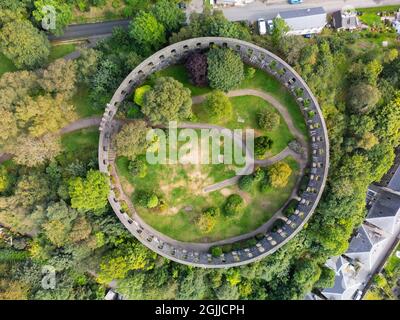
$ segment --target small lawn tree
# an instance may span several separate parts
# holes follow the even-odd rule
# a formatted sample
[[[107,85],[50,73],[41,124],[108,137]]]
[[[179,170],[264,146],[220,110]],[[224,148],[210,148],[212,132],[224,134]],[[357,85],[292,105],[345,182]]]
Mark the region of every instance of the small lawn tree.
[[[254,150],[255,156],[259,158],[264,157],[266,152],[271,149],[273,142],[268,136],[261,136],[254,139]]]
[[[216,48],[211,48],[207,55],[208,69],[208,77],[209,83],[212,88],[221,90],[227,92],[233,89],[238,87],[244,78],[244,66],[240,56],[232,50],[227,48]]]
[[[207,68],[208,66],[207,61],[207,57],[205,54],[199,53],[192,53],[192,54],[188,56],[185,66],[190,80],[194,85],[199,86],[206,86],[207,84]]]
[[[253,175],[245,175],[240,178],[239,183],[238,185],[241,190],[247,191],[251,191],[254,185],[255,180]]]
[[[184,87],[180,82],[170,77],[163,77],[156,80],[156,82],[153,88],[145,94],[143,108],[142,106],[142,111],[154,124],[167,123],[170,121],[175,121],[189,118],[192,114],[191,109],[192,104],[191,93],[189,89]]]
[[[257,116],[257,122],[260,128],[268,131],[272,131],[276,129],[279,126],[280,122],[280,115],[275,112],[271,110],[267,109],[263,109]]]
[[[268,168],[268,174],[270,183],[272,187],[277,188],[282,188],[286,186],[289,180],[290,175],[292,174],[292,170],[288,164],[284,162],[278,162]]]
[[[229,217],[237,217],[242,213],[245,206],[244,200],[242,199],[240,195],[236,194],[231,194],[227,199],[224,205],[224,206],[223,210],[225,215]]]
[[[212,120],[230,119],[232,116],[232,105],[228,97],[221,91],[214,91],[208,95],[203,105],[206,112]]]
[[[196,224],[200,230],[204,233],[208,233],[214,228],[216,224],[217,218],[220,214],[220,212],[219,208],[212,207],[207,209],[200,215],[200,216],[197,221]]]

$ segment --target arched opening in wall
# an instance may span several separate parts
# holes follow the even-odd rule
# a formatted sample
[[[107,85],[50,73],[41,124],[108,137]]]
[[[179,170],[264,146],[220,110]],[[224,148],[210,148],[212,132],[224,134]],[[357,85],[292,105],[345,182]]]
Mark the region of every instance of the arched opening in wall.
[[[166,56],[162,55],[160,56],[159,57],[159,58],[161,61],[165,59],[165,57]]]
[[[235,48],[236,51],[240,51],[241,50],[241,46],[240,45],[236,45]]]
[[[190,50],[189,49],[189,46],[187,45],[186,45],[182,48],[186,51]]]
[[[200,42],[195,45],[199,48],[201,48],[202,44]]]

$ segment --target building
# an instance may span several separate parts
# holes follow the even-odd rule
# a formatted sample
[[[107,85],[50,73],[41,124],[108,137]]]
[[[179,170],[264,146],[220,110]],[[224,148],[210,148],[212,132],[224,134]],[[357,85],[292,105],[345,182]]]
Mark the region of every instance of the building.
[[[340,30],[353,30],[359,27],[360,25],[359,18],[358,20],[357,13],[354,11],[337,11],[333,13],[332,18],[332,24],[335,29]]]
[[[250,3],[254,2],[254,0],[210,0],[210,4],[212,5],[223,6],[243,6]]]
[[[321,7],[314,7],[316,8],[301,9],[281,12],[276,16],[284,20],[290,29],[290,31],[286,34],[291,35],[307,35],[320,33],[327,24],[327,15],[325,10]]]

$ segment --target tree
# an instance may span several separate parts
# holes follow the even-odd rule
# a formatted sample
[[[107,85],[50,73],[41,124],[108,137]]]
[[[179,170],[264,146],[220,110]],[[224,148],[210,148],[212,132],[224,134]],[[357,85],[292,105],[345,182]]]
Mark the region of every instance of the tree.
[[[219,121],[220,119],[229,120],[232,116],[232,105],[229,99],[222,91],[216,90],[207,95],[206,99],[203,105],[203,107],[210,118],[210,119]]]
[[[148,168],[145,160],[141,158],[135,158],[135,159],[129,162],[129,166],[128,167],[129,171],[133,176],[137,177],[142,178],[146,177]]]
[[[19,21],[14,21],[7,23],[1,28],[0,35],[0,49],[6,57],[13,61],[16,67],[20,69],[25,68],[32,69],[40,66],[47,61],[50,51],[50,45],[48,40],[44,34],[40,32],[27,20],[23,20]]]
[[[260,128],[268,131],[272,131],[278,128],[278,127],[280,123],[280,117],[278,113],[269,109],[264,109],[259,113],[257,115],[257,122]]]
[[[157,20],[163,24],[167,32],[174,32],[178,30],[184,23],[186,19],[185,13],[173,2],[169,0],[159,0],[155,5],[152,10],[153,15]]]
[[[48,10],[44,9],[48,6],[50,6],[55,9],[55,28],[49,30],[53,33],[57,35],[61,35],[65,27],[71,22],[72,18],[72,6],[64,1],[60,0],[36,0],[32,3],[34,3],[35,9],[32,13],[35,20],[40,23],[45,19],[48,14]]]
[[[43,164],[47,161],[54,159],[61,151],[61,146],[60,137],[51,134],[47,134],[38,138],[22,135],[18,137],[16,143],[11,148],[10,152],[14,154],[14,160],[16,163],[30,167],[34,167],[38,165]]]
[[[219,208],[213,207],[212,207],[203,211],[196,223],[197,227],[199,228],[201,232],[205,233],[209,233],[215,226],[217,221],[217,217],[221,214]]]
[[[11,182],[10,180],[11,180],[7,171],[7,169],[5,166],[1,165],[0,166],[0,193],[4,192],[5,191],[8,189]]]
[[[290,175],[292,174],[292,170],[288,164],[284,162],[277,162],[268,168],[268,175],[271,186],[275,188],[282,188],[286,186],[289,180]]]
[[[45,92],[55,95],[60,94],[68,98],[72,97],[75,92],[76,78],[76,66],[75,61],[62,59],[58,59],[47,67],[43,72],[39,83]]]
[[[254,152],[256,157],[260,158],[264,157],[266,152],[271,149],[273,142],[268,136],[258,136],[260,137],[256,137],[254,141]]]
[[[92,75],[96,73],[98,67],[101,54],[97,51],[93,49],[89,48],[85,48],[80,50],[80,57],[76,61],[77,78],[79,82],[89,84]]]
[[[320,276],[318,280],[315,284],[314,287],[322,289],[325,288],[331,288],[334,286],[335,280],[335,271],[327,267],[322,267]]]
[[[144,98],[144,104],[141,111],[148,117],[153,124],[167,123],[170,121],[175,121],[189,118],[191,115],[191,108],[192,104],[191,93],[189,89],[184,87],[180,82],[170,77],[162,77],[157,79],[153,88],[153,89],[147,92]]]
[[[146,139],[146,136],[149,129],[144,121],[140,120],[136,120],[124,126],[120,132],[116,135],[115,140],[116,149],[119,156],[123,156],[127,157],[131,160],[133,160],[139,155],[145,153],[149,145]]]
[[[229,196],[225,202],[223,209],[225,215],[229,217],[236,217],[240,215],[242,213],[245,206],[244,200],[237,194],[233,194]]]
[[[232,50],[228,48],[211,48],[207,55],[208,71],[208,78],[210,87],[227,92],[239,86],[244,78],[244,66],[242,61],[239,55]]]
[[[104,174],[99,171],[95,170],[90,170],[87,174],[86,179],[79,177],[72,179],[69,183],[69,192],[71,199],[71,207],[74,208],[85,211],[91,211],[100,212],[106,207],[107,203],[107,199],[109,192],[109,183],[108,179]]]
[[[238,185],[241,190],[248,191],[248,192],[252,190],[253,186],[254,186],[255,180],[253,175],[245,175],[240,178],[239,183]]]
[[[144,97],[147,92],[151,90],[151,86],[149,85],[145,85],[136,89],[134,95],[134,102],[141,107],[143,107],[144,101]]]
[[[207,57],[205,54],[196,52],[189,55],[186,61],[185,66],[190,80],[193,85],[202,87],[207,85]]]
[[[377,104],[380,98],[380,94],[377,88],[367,84],[361,83],[355,85],[350,88],[348,98],[348,103],[351,112],[356,113],[367,113],[373,107]]]
[[[373,148],[373,147],[379,143],[379,141],[377,137],[372,133],[370,132],[366,132],[361,138],[358,142],[357,145],[359,148],[364,148],[362,149],[369,150]]]
[[[17,121],[13,113],[0,106],[0,115],[1,113],[0,122],[0,144],[6,143],[10,143],[10,141],[16,137],[18,132]]]
[[[274,46],[279,47],[281,41],[286,35],[289,30],[290,32],[290,29],[286,23],[282,18],[275,18],[273,21],[273,26],[272,37],[272,41],[274,45]]]
[[[140,11],[132,21],[129,27],[129,34],[138,44],[143,46],[148,49],[152,49],[155,50],[159,49],[162,44],[166,41],[165,36],[165,29],[163,25],[155,18],[153,14],[144,11]]]
[[[152,193],[144,191],[140,191],[136,193],[136,201],[140,206],[151,209],[154,208],[155,208],[159,205],[160,201],[158,197],[155,193]]]

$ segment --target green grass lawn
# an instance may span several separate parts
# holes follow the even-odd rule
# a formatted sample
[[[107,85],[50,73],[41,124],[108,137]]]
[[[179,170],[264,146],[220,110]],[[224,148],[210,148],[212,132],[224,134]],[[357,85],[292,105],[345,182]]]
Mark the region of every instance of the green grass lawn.
[[[168,209],[162,212],[135,206],[136,210],[147,223],[161,232],[177,240],[193,242],[198,241],[215,241],[249,232],[255,229],[272,217],[275,212],[285,204],[296,182],[299,168],[297,162],[291,158],[285,159],[293,171],[287,186],[281,189],[270,189],[262,193],[256,187],[249,193],[240,191],[237,186],[233,186],[206,194],[202,193],[203,187],[234,175],[230,170],[223,170],[222,165],[216,165],[211,170],[208,165],[204,168],[178,165],[149,165],[147,177],[143,178],[133,177],[128,170],[128,160],[120,156],[117,160],[117,168],[125,193],[135,200],[135,192],[139,190],[153,192],[166,201]],[[242,215],[237,219],[230,219],[221,214],[218,218],[216,227],[210,233],[205,234],[200,231],[195,223],[200,213],[208,207],[222,207],[227,196],[232,193],[239,193],[245,199],[247,206]],[[207,176],[200,173],[208,172]],[[188,206],[191,210],[185,210]]]
[[[49,62],[52,62],[69,54],[75,51],[76,49],[76,45],[74,44],[62,44],[60,45],[52,45],[50,52],[49,58]]]
[[[98,148],[99,134],[98,128],[87,128],[74,132],[66,134],[61,137],[61,141],[63,150],[62,154],[57,157],[60,162],[65,164],[66,163],[73,162],[78,159],[83,160],[88,160],[97,157]]]
[[[72,99],[72,102],[75,107],[75,109],[81,119],[82,118],[98,115],[100,115],[105,111],[97,108],[94,108],[92,102],[90,101],[89,94],[89,89],[88,87],[84,85],[79,85],[78,90]]]
[[[12,61],[10,60],[1,53],[0,54],[0,78],[4,73],[8,72],[12,72],[17,70]]]

